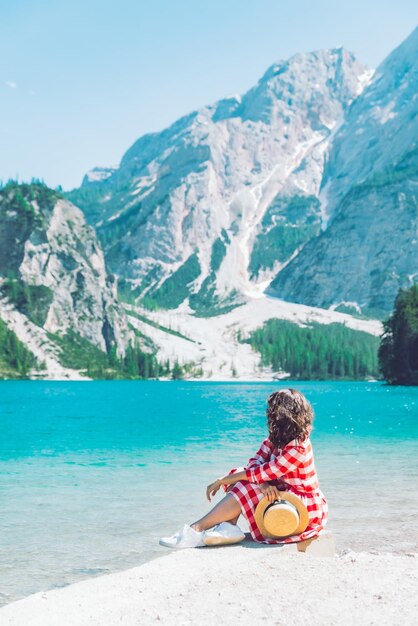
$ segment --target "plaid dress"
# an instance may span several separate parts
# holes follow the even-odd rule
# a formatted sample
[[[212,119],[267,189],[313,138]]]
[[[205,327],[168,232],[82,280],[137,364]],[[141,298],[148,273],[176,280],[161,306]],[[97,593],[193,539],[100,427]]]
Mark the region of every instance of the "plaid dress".
[[[319,534],[326,524],[328,513],[327,501],[320,490],[314,463],[312,446],[309,438],[302,442],[295,439],[287,444],[282,450],[275,448],[267,437],[263,442],[255,456],[249,459],[246,468],[235,468],[229,473],[233,473],[245,469],[247,481],[239,481],[235,485],[223,488],[237,500],[241,507],[242,513],[248,521],[252,537],[256,541],[270,544],[299,542],[313,537]],[[282,539],[270,539],[262,535],[256,523],[254,515],[256,507],[263,495],[258,485],[266,482],[270,482],[282,491],[290,491],[299,497],[304,503],[307,508],[309,516],[309,525],[301,534]]]

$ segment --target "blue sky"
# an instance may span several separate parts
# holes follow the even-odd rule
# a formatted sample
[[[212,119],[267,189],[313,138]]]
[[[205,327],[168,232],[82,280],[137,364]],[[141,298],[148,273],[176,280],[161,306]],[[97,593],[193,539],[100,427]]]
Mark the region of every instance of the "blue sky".
[[[183,114],[233,93],[242,93],[254,84],[272,62],[299,52],[342,45],[355,52],[365,64],[374,67],[413,30],[417,22],[418,6],[414,1],[354,0],[342,2],[325,0],[94,0],[7,0],[0,5],[0,180],[18,176],[21,181],[38,176],[51,186],[62,185],[65,190],[79,185],[85,172],[96,165],[116,165],[130,145],[142,134],[162,129]]]

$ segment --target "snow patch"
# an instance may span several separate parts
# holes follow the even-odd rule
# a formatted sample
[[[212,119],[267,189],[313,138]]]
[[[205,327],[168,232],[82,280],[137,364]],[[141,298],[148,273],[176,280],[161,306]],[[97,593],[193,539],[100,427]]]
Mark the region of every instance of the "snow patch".
[[[92,183],[101,182],[109,178],[114,172],[117,168],[117,166],[113,167],[96,167],[86,173],[86,178],[88,182]]]
[[[368,69],[358,76],[358,85],[356,94],[357,96],[361,94],[364,90],[370,83],[375,73],[375,69]]]
[[[158,346],[160,359],[168,358],[172,362],[177,359],[181,363],[194,362],[202,368],[203,374],[202,379],[221,380],[269,380],[286,375],[282,372],[273,372],[271,368],[261,367],[260,355],[252,349],[250,345],[238,342],[238,332],[243,338],[270,319],[284,319],[302,326],[314,322],[322,324],[341,323],[352,329],[359,330],[379,337],[382,332],[382,325],[379,321],[357,319],[348,314],[336,312],[330,309],[322,309],[287,302],[264,295],[253,299],[225,314],[209,318],[201,318],[191,315],[185,306],[169,311],[151,311],[131,306],[129,308],[140,313],[158,324],[176,330],[194,341],[195,343],[152,327],[148,324],[138,321],[133,322],[139,330],[151,339]]]
[[[395,100],[391,100],[385,107],[381,107],[377,106],[372,110],[372,114],[375,119],[380,122],[381,125],[385,124],[392,119],[393,119],[398,115],[393,110],[396,104]]]
[[[341,306],[350,307],[354,309],[358,314],[362,314],[361,308],[357,302],[345,301],[341,301],[341,302],[334,304],[329,307],[329,310],[335,311],[337,308]]]

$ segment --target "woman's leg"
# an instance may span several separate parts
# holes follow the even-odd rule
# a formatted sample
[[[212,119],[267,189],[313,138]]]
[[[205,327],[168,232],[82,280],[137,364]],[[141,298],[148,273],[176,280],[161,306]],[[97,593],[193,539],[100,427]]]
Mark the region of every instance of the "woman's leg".
[[[241,512],[241,507],[235,498],[231,494],[227,494],[210,512],[192,524],[190,525],[198,532],[206,530],[222,522],[231,522],[235,524]]]

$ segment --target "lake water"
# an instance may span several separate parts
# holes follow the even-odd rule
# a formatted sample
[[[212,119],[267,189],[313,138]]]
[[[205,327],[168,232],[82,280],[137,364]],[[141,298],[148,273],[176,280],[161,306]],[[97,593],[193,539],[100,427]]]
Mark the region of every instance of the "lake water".
[[[172,533],[183,523],[193,521],[207,510],[205,486],[232,467],[245,464],[265,435],[265,401],[269,393],[278,388],[277,383],[201,383],[144,381],[82,382],[5,381],[0,382],[0,604],[45,589],[63,585],[94,575],[129,568],[166,552],[158,543],[159,536]],[[417,550],[418,500],[418,388],[388,387],[379,383],[286,382],[304,392],[315,408],[315,427],[312,439],[320,482],[330,506],[329,528],[336,535],[338,551],[345,549],[405,552]]]

